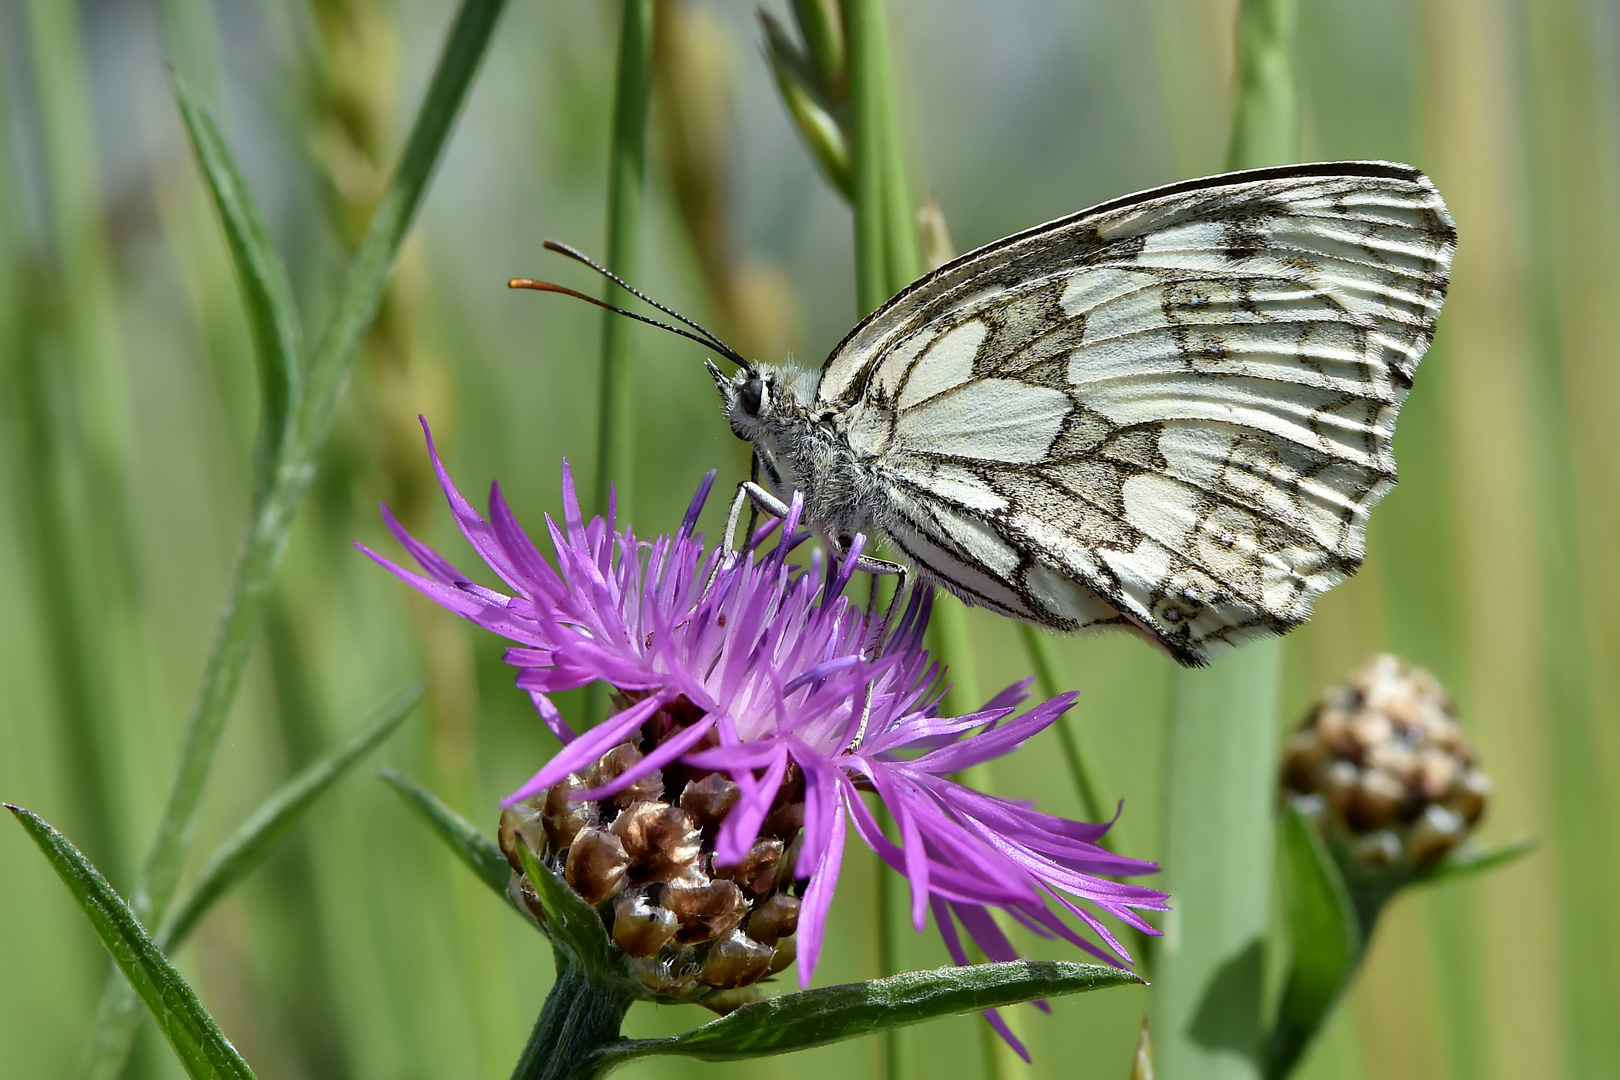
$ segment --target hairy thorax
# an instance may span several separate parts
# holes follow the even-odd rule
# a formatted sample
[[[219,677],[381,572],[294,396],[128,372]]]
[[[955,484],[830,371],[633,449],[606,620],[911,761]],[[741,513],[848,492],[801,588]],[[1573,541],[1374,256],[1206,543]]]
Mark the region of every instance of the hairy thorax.
[[[884,507],[883,488],[871,464],[857,458],[835,413],[815,407],[813,386],[806,380],[792,380],[788,374],[772,372],[772,394],[758,416],[744,419],[732,415],[734,431],[754,444],[775,493],[786,501],[797,491],[805,498],[805,518],[842,548],[856,533],[865,533],[874,541],[874,524],[881,526]]]

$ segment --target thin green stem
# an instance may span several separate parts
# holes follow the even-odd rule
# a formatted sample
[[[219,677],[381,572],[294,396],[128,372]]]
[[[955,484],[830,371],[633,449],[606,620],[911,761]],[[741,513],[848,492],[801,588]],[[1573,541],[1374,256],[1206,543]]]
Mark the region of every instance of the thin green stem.
[[[269,596],[291,524],[313,478],[316,455],[324,441],[356,348],[375,312],[397,250],[411,222],[506,0],[464,0],[397,170],[351,263],[334,313],[313,354],[301,396],[268,489],[251,522],[188,727],[177,776],[154,845],[146,861],[132,901],[139,918],[149,924],[162,913],[173,891],[207,774]]]
[[[1103,821],[1109,816],[1091,765],[1084,754],[1070,716],[1065,714],[1054,725],[1057,731],[1071,778],[1081,803],[1082,814],[1087,821]],[[1034,672],[1036,688],[1041,699],[1050,699],[1063,691],[1056,672],[1056,662],[1050,651],[1050,644],[1040,629],[1028,622],[1019,625],[1021,639]],[[1121,839],[1117,825],[1110,832],[1111,846],[1117,849]]]
[[[871,313],[916,276],[918,261],[899,122],[895,110],[883,0],[842,0],[849,69],[857,305],[862,316]],[[904,893],[881,864],[877,873],[878,950],[881,975],[888,976],[900,970],[898,927],[906,918]],[[898,1080],[915,1072],[906,1038],[895,1030],[883,1032],[883,1075],[889,1080]],[[953,702],[961,700],[973,673],[965,666],[952,671],[959,684]],[[937,637],[951,620],[944,603],[935,608],[934,629]],[[948,646],[936,650],[941,657],[966,653]],[[958,640],[964,633],[958,609],[954,624]]]
[[[653,0],[623,0],[608,178],[606,233],[606,265],[623,279],[634,281],[639,261],[640,233],[646,165],[646,127],[650,93],[653,20]],[[630,350],[631,321],[603,311],[601,382],[598,431],[598,462],[595,491],[597,512],[606,513],[610,487],[615,488],[620,516],[628,514],[635,444],[633,356]],[[615,306],[626,306],[634,298],[610,281],[604,299]]]
[[[857,305],[862,317],[874,311],[893,294],[887,256],[888,236],[884,218],[887,207],[885,170],[893,163],[886,153],[885,140],[892,128],[887,113],[888,54],[882,0],[842,0],[850,71],[851,165],[854,181],[854,215]]]
[[[621,1025],[631,1001],[622,989],[591,978],[584,967],[556,951],[556,978],[521,1057],[512,1075],[512,1080],[565,1080],[576,1073],[595,1050],[618,1039]]]
[[[348,269],[334,313],[315,350],[265,493],[256,505],[234,572],[197,698],[189,718],[176,777],[152,847],[136,881],[130,904],[141,923],[151,927],[161,920],[174,893],[207,776],[267,604],[292,522],[313,480],[316,456],[322,447],[356,347],[376,311],[395,256],[413,218],[487,47],[506,0],[463,0],[395,174]],[[127,986],[110,985],[103,998],[82,1076],[116,1076],[128,1051],[102,1029],[129,1007],[107,997],[129,994]]]
[[[1276,639],[1252,643],[1203,670],[1179,670],[1173,674],[1166,758],[1163,856],[1174,905],[1155,956],[1154,1038],[1158,1069],[1170,1080],[1194,1076],[1214,1080],[1252,1080],[1259,1075],[1261,985],[1273,859],[1273,801],[1282,643]],[[1239,17],[1239,47],[1228,168],[1246,168],[1297,160],[1299,149],[1297,97],[1294,82],[1295,0],[1244,0]]]
[[[1298,11],[1297,0],[1244,0],[1240,9],[1238,29],[1238,58],[1227,160],[1228,169],[1246,169],[1298,161],[1300,120],[1294,58]]]
[[[637,274],[646,165],[646,127],[652,81],[651,69],[654,10],[652,0],[623,0],[609,164],[606,224],[606,265],[623,279],[632,282]],[[594,490],[596,511],[606,515],[611,491],[621,520],[629,516],[635,454],[634,359],[631,347],[632,322],[604,310],[602,324],[597,467]],[[586,687],[584,706],[587,724],[596,724],[607,714],[607,687],[598,681]],[[622,308],[634,299],[621,287],[608,281],[604,300]]]

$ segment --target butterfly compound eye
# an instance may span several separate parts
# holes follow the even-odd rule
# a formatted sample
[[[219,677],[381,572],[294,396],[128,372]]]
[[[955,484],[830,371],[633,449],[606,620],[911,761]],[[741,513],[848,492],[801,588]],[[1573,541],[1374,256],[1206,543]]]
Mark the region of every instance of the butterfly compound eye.
[[[739,388],[737,395],[737,401],[743,411],[751,417],[759,416],[763,406],[768,399],[765,385],[762,379],[756,376],[749,379]]]

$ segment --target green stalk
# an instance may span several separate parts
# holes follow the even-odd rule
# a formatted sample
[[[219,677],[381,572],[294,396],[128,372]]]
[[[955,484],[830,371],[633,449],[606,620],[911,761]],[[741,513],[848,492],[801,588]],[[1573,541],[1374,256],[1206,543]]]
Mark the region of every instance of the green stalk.
[[[374,315],[391,265],[420,201],[506,0],[464,0],[396,173],[349,267],[334,314],[313,354],[305,384],[268,489],[251,522],[188,727],[177,778],[132,903],[144,924],[161,913],[172,894],[208,770],[272,587],[290,526],[313,478],[315,458],[325,438],[357,344]]]
[[[560,950],[555,950],[556,978],[522,1055],[512,1075],[512,1080],[565,1080],[579,1071],[593,1052],[619,1039],[620,1025],[632,1001],[622,990],[591,978],[584,965],[567,958]]]
[[[234,572],[198,695],[188,723],[177,774],[155,840],[136,882],[130,904],[142,925],[155,926],[168,908],[195,825],[197,808],[232,703],[269,599],[290,527],[314,477],[316,457],[324,441],[356,347],[374,315],[395,256],[413,218],[491,37],[506,0],[463,0],[395,174],[348,269],[334,313],[315,350],[263,498],[256,505]],[[99,1010],[93,1045],[105,1045],[101,1023],[119,1011],[107,995],[129,994],[127,987],[109,987]],[[85,1075],[114,1076],[121,1064],[92,1052],[82,1071]]]
[[[646,125],[652,82],[653,0],[623,0],[608,175],[606,265],[624,280],[633,281],[637,274],[646,165]],[[635,448],[634,369],[630,335],[631,321],[604,310],[602,325],[602,348],[595,503],[598,513],[607,514],[610,489],[614,492],[619,519],[629,516]],[[586,686],[584,706],[587,724],[595,724],[607,714],[607,687],[599,682]],[[605,301],[619,307],[626,307],[634,298],[618,285],[608,281]]]
[[[623,0],[608,178],[606,237],[606,265],[623,279],[633,282],[637,272],[646,163],[646,126],[650,92],[653,18],[653,0]],[[606,513],[610,486],[615,488],[620,517],[628,515],[635,444],[633,357],[630,350],[631,321],[603,311],[601,385],[598,434],[598,463],[595,492],[597,512]],[[634,300],[625,290],[609,281],[605,301],[621,308]]]
[[[1085,820],[1096,822],[1106,820],[1112,813],[1105,806],[1093,769],[1084,755],[1070,716],[1066,714],[1053,725],[1057,731],[1071,778],[1081,803],[1082,814]],[[1064,691],[1057,676],[1055,658],[1051,656],[1050,645],[1040,629],[1029,623],[1020,623],[1021,639],[1035,675],[1035,686],[1040,698],[1049,699]],[[1110,847],[1116,850],[1130,850],[1122,841],[1121,827],[1117,824],[1106,839]]]
[[[862,318],[874,311],[916,276],[918,263],[898,117],[895,112],[883,0],[842,0],[849,72],[857,305]],[[901,968],[898,934],[909,920],[904,891],[882,864],[876,873],[879,968],[881,976],[895,975]],[[896,1030],[885,1030],[882,1035],[883,1077],[896,1080],[916,1072],[908,1040]],[[935,608],[933,627],[937,655],[943,664],[949,656],[966,654],[950,645],[960,643],[963,627],[960,608],[955,613],[956,642],[949,644],[947,602]],[[951,705],[960,701],[973,675],[965,666],[951,671],[957,682]],[[874,602],[880,591],[874,582]]]
[[[1179,670],[1173,675],[1166,756],[1163,858],[1173,905],[1156,958],[1152,1025],[1157,1068],[1169,1080],[1254,1080],[1259,1074],[1263,942],[1268,930],[1281,642],[1270,640],[1250,644],[1201,671]],[[1293,161],[1298,156],[1298,109],[1293,70],[1295,0],[1244,0],[1239,17],[1237,85],[1235,89],[1228,168],[1247,168]]]

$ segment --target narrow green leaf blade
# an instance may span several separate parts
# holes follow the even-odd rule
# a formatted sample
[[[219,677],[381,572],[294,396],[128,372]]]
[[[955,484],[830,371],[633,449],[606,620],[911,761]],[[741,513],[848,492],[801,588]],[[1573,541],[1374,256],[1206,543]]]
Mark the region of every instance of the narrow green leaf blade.
[[[189,891],[174,905],[155,938],[166,951],[181,944],[215,902],[258,866],[277,840],[318,799],[335,785],[359,759],[394,732],[420,699],[424,688],[420,682],[396,694],[350,739],[307,766],[259,805],[210,856]]]
[[[518,850],[527,874],[546,912],[543,927],[555,946],[566,951],[590,973],[615,978],[623,972],[622,955],[610,941],[599,914],[555,874],[537,860],[526,847],[519,845]]]
[[[1021,961],[903,973],[879,980],[814,989],[753,1003],[682,1035],[661,1039],[627,1041],[602,1048],[587,1064],[586,1076],[599,1076],[640,1056],[671,1054],[719,1061],[750,1058],[791,1052],[942,1017],[1122,985],[1142,983],[1128,970],[1067,962]]]
[[[455,854],[482,880],[504,900],[511,870],[498,845],[413,779],[394,770],[384,769],[378,774]]]
[[[114,960],[145,1003],[190,1077],[196,1080],[251,1080],[255,1075],[221,1031],[186,982],[174,968],[113,888],[67,838],[30,811],[10,804],[5,804],[40,848],[83,911]]]
[[[1312,823],[1293,804],[1283,804],[1278,827],[1279,867],[1283,885],[1286,930],[1292,957],[1267,1051],[1267,1076],[1281,1078],[1289,1073],[1326,1019],[1353,974],[1363,948],[1357,916],[1342,875]]]
[[[1453,882],[1512,862],[1534,850],[1538,845],[1534,838],[1522,837],[1514,841],[1491,849],[1471,842],[1457,849],[1414,883],[1422,885]]]
[[[261,397],[261,462],[273,461],[298,395],[303,346],[302,330],[287,273],[249,189],[209,111],[187,81],[178,75],[173,78],[173,91],[223,225],[237,273],[256,354]]]

